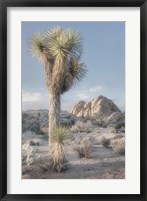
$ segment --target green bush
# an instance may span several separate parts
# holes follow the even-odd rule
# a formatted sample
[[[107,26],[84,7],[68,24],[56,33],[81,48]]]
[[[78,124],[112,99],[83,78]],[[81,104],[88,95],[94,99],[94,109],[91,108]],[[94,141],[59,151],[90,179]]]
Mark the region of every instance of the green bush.
[[[36,131],[36,135],[46,135],[46,133],[41,130],[37,130],[39,131]]]
[[[95,125],[97,124],[99,127],[107,128],[107,124],[103,121],[100,121],[96,120]]]
[[[110,143],[110,139],[106,139],[104,136],[101,140],[101,145],[103,145],[103,147],[107,147],[105,148],[109,147]]]
[[[125,127],[125,122],[124,121],[122,122],[118,122],[115,126],[116,129],[122,129],[120,128]]]

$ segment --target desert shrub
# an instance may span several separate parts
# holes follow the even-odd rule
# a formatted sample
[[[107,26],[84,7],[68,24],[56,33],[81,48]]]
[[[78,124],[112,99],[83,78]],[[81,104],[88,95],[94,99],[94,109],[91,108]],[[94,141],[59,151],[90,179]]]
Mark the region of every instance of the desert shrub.
[[[71,132],[72,132],[74,133],[79,132],[77,126],[75,125],[71,127]]]
[[[122,127],[118,130],[121,132],[125,132],[125,127]]]
[[[26,164],[27,155],[22,152],[22,164]]]
[[[55,170],[59,172],[66,169],[67,167],[67,159],[68,149],[66,144],[65,141],[66,140],[69,138],[69,132],[67,128],[65,127],[58,127],[53,130],[52,141],[52,143],[50,149],[50,165],[52,168],[52,170]]]
[[[29,114],[25,114],[25,112],[22,116],[22,132],[30,131],[34,132],[38,135],[44,135],[47,133],[41,128],[45,128],[46,127],[47,129],[47,126],[45,126],[46,124],[46,118],[42,119],[39,115],[39,118],[37,114],[37,116],[34,116]]]
[[[44,113],[39,112],[29,113],[30,112],[27,113],[23,112],[22,115],[22,131],[24,132],[28,131],[32,131],[36,133],[37,134],[44,134],[41,130],[42,127],[48,127],[48,112],[42,112]]]
[[[78,121],[85,123],[89,120],[91,120],[91,117],[87,116],[85,117],[80,117],[79,116]]]
[[[40,130],[44,135],[47,135],[48,133],[48,127],[41,127]]]
[[[115,126],[116,129],[122,129],[120,128],[125,127],[125,122],[124,121],[122,122],[117,122]]]
[[[91,136],[88,137],[90,138],[86,138],[82,140],[78,140],[74,142],[74,146],[73,144],[74,150],[76,150],[78,153],[80,158],[84,157],[85,158],[89,158],[91,154],[92,146],[93,142],[95,138],[94,138]]]
[[[87,122],[87,118],[85,117],[80,117],[79,120],[80,122],[85,123]]]
[[[125,152],[125,138],[119,138],[121,139],[117,139],[112,142],[112,148],[115,153],[117,153],[124,154]]]
[[[78,132],[90,132],[92,127],[92,125],[91,121],[88,120],[86,123],[80,121],[76,122],[76,123],[73,127],[72,125],[71,131],[75,133]]]
[[[93,118],[91,119],[92,125],[97,126],[99,126],[99,122],[95,119]]]
[[[22,113],[22,132],[25,132],[27,130],[27,126],[26,123],[28,115],[26,113]]]
[[[91,133],[91,130],[88,130],[85,132],[90,133]]]
[[[26,113],[22,113],[22,122],[23,124],[26,120],[28,116]]]
[[[104,121],[96,119],[95,121],[95,125],[99,126],[100,127],[107,128],[107,125]]]
[[[68,127],[68,128],[72,126],[74,123],[72,122],[75,122],[70,120],[72,119],[61,119],[60,126],[63,127]]]
[[[45,131],[44,133],[41,129],[35,132],[37,133],[35,134],[40,135],[46,135]]]
[[[75,119],[74,118],[70,118],[70,120],[73,126],[75,123]]]
[[[113,138],[115,139],[119,139],[124,137],[124,135],[120,135],[118,134]]]
[[[87,138],[93,143],[95,139],[96,138],[92,135],[91,135]]]
[[[33,165],[36,161],[38,157],[37,153],[35,149],[33,149],[29,146],[27,150],[27,154],[25,155],[27,155],[26,159],[26,163],[28,166]]]
[[[109,129],[111,133],[116,133],[116,128],[112,127],[109,128]]]
[[[104,137],[103,136],[100,142],[102,146],[107,148],[108,146],[109,148],[110,143],[110,139],[107,139]]]
[[[26,116],[22,119],[22,129],[23,133],[25,131],[32,131],[36,133],[40,131],[40,124],[38,118],[34,117],[31,117],[27,115],[28,116],[24,115]]]
[[[51,169],[49,162],[49,159],[45,157],[46,158],[44,158],[40,156],[39,156],[34,160],[34,164],[35,166],[40,168],[42,172],[45,172]]]
[[[39,146],[41,144],[39,142],[35,142],[32,140],[30,140],[29,145],[32,146]]]

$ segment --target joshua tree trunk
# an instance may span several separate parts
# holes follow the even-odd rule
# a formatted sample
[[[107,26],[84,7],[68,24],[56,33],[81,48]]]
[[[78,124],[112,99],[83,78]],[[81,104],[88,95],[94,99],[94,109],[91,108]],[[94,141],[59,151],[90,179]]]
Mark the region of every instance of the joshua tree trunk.
[[[53,129],[59,126],[60,122],[60,94],[51,93],[50,96],[49,112],[49,146],[51,145],[52,141],[52,135]]]

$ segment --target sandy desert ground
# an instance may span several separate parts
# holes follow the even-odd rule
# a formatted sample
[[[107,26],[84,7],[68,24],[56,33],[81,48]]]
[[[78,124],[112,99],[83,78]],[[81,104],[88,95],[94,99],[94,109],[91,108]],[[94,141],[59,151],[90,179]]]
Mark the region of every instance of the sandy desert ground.
[[[68,161],[68,165],[67,163],[68,168],[64,171],[60,172],[53,172],[48,166],[48,140],[46,135],[37,135],[32,132],[27,132],[23,133],[22,144],[22,161],[23,159],[22,166],[22,179],[125,179],[125,153],[119,153],[114,151],[112,146],[113,142],[118,140],[123,139],[125,134],[123,132],[115,133],[111,132],[111,128],[104,128],[93,126],[91,132],[84,132],[72,133],[71,139],[66,142],[69,148]],[[93,139],[92,141],[92,145],[89,158],[80,157],[77,152],[74,150],[72,145],[76,143],[81,140],[91,138],[91,135]],[[101,145],[101,140],[103,136],[106,139],[110,139],[110,144],[107,148]],[[35,157],[39,158],[40,163],[34,163]]]

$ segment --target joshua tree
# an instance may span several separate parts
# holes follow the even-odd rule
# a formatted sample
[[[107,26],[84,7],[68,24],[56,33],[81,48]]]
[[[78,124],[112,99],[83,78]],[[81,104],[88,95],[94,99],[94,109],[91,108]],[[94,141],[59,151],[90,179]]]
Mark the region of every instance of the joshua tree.
[[[52,29],[41,34],[36,32],[29,41],[29,45],[32,55],[38,57],[40,61],[44,64],[45,80],[45,84],[50,95],[49,112],[49,141],[51,144],[53,130],[60,125],[60,98],[61,94],[62,94],[70,89],[76,81],[80,81],[82,77],[86,74],[86,69],[84,63],[80,62],[82,50],[82,44],[80,35],[76,31],[69,29],[64,29],[60,27],[56,27]]]

